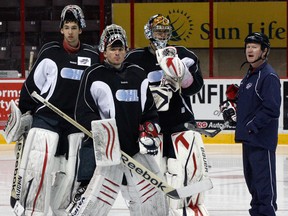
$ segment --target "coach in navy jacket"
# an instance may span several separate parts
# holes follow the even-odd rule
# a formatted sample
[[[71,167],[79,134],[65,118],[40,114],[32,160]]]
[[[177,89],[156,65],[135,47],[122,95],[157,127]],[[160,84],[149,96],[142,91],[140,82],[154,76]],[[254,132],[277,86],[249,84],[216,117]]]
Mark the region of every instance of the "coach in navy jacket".
[[[240,142],[244,142],[250,145],[263,148],[274,151],[276,150],[278,138],[278,120],[280,113],[281,98],[280,91],[280,81],[274,69],[266,62],[265,62],[253,71],[253,68],[250,68],[247,74],[240,84],[237,106],[237,122],[235,139]]]
[[[236,115],[237,117],[235,138],[236,142],[242,142],[243,160],[243,167],[246,184],[252,197],[249,212],[251,216],[275,216],[277,208],[276,167],[276,150],[278,139],[278,124],[280,112],[281,98],[281,88],[280,79],[270,64],[267,63],[267,59],[270,49],[270,43],[268,37],[261,33],[252,33],[245,38],[245,52],[247,61],[244,63],[249,63],[250,66],[246,75],[241,82],[238,92],[237,107]]]

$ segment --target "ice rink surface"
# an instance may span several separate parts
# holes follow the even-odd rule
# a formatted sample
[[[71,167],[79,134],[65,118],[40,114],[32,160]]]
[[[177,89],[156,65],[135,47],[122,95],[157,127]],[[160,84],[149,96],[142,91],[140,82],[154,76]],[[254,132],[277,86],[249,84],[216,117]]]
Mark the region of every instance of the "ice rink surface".
[[[250,199],[250,195],[247,190],[244,180],[242,166],[241,145],[235,144],[228,145],[212,144],[205,145],[210,168],[209,172],[214,186],[212,190],[206,192],[206,197],[205,204],[211,216],[249,216],[248,212]],[[14,145],[6,145],[0,144],[0,216],[13,216],[12,210],[9,204],[9,199],[13,175],[15,158],[14,153]],[[277,216],[288,216],[288,145],[279,145],[277,151],[277,177],[278,207]],[[108,216],[128,216],[129,212],[124,201],[121,196],[120,193],[111,211]]]

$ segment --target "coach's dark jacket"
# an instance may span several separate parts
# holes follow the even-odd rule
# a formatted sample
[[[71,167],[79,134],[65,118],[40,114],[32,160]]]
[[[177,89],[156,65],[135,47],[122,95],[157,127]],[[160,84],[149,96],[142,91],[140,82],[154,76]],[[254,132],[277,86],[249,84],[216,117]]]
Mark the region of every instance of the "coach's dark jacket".
[[[253,71],[249,69],[247,74],[241,82],[238,95],[237,108],[237,121],[235,137],[235,142],[244,142],[249,145],[266,148],[265,149],[276,151],[278,139],[278,120],[280,114],[281,96],[280,90],[281,86],[279,78],[273,68],[266,62]]]

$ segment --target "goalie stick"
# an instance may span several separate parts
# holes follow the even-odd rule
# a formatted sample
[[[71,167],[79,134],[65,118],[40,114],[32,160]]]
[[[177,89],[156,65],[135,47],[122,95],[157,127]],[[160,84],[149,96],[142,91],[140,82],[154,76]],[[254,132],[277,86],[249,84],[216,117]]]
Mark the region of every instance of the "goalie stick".
[[[10,198],[10,205],[13,209],[18,200],[20,199],[20,195],[22,186],[22,178],[19,174],[19,169],[23,151],[26,135],[23,135],[16,144],[16,158],[14,171],[12,187]]]
[[[164,181],[158,176],[128,155],[125,152],[121,151],[121,161],[125,166],[136,174],[143,179],[148,182],[157,189],[163,192],[168,196],[173,199],[179,199],[188,197],[201,192],[206,191],[213,188],[212,182],[210,178],[195,183],[191,185],[180,188],[174,188]],[[49,108],[57,114],[63,118],[76,127],[84,133],[90,137],[92,137],[92,133],[73,119],[71,118],[59,109],[49,102],[43,98],[34,91],[31,95]]]
[[[229,125],[229,124],[228,120],[226,123],[225,121],[223,125],[222,125],[214,131],[210,132],[202,128],[198,128],[194,125],[190,123],[185,123],[184,125],[187,129],[195,131],[200,133],[201,134],[206,136],[207,137],[214,137]]]

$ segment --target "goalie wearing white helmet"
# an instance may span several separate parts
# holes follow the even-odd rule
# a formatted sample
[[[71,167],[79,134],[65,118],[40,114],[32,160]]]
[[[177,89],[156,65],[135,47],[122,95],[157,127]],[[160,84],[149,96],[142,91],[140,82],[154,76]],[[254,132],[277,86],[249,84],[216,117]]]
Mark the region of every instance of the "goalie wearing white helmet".
[[[189,131],[184,127],[184,123],[188,122],[196,124],[190,100],[190,96],[198,92],[203,87],[203,79],[198,58],[195,53],[182,46],[169,46],[168,42],[172,36],[172,26],[169,19],[161,14],[157,14],[150,18],[144,28],[144,33],[146,37],[150,42],[149,46],[130,51],[127,55],[125,61],[137,64],[143,68],[146,72],[158,111],[161,130],[163,137],[163,155],[157,155],[159,164],[169,183],[175,187],[191,184],[209,176],[205,151],[202,139],[200,134],[193,131]],[[170,211],[170,215],[202,215],[207,216],[208,213],[204,205],[204,193],[201,193],[181,201],[169,199]]]
[[[160,170],[155,161],[154,156],[158,150],[160,140],[158,136],[159,131],[157,110],[149,86],[145,71],[137,65],[125,62],[124,59],[128,48],[125,30],[120,26],[113,24],[106,27],[100,38],[99,49],[103,54],[105,59],[103,64],[95,64],[85,70],[81,83],[75,115],[78,122],[91,132],[92,129],[93,139],[86,137],[80,148],[80,163],[78,177],[80,184],[74,200],[66,211],[71,215],[107,216],[112,207],[120,190],[127,201],[131,216],[168,216],[168,204],[164,194],[135,174],[120,162],[120,149],[139,162],[156,174],[160,175]]]
[[[79,36],[82,32],[82,29],[86,26],[82,9],[76,5],[67,5],[62,11],[59,31],[64,36],[61,42],[54,41],[46,44],[42,47],[36,61],[23,85],[20,95],[19,104],[19,108],[22,113],[30,112],[33,117],[32,126],[28,133],[23,152],[20,164],[17,191],[19,200],[15,207],[20,207],[17,211],[19,215],[34,215],[43,216],[48,215],[50,207],[55,215],[63,215],[68,204],[75,176],[77,152],[83,133],[45,106],[34,99],[31,94],[35,91],[47,100],[54,104],[62,110],[68,115],[73,118],[77,95],[83,71],[89,66],[95,63],[99,62],[99,55],[96,50],[92,46],[80,42]]]

